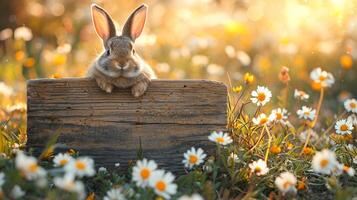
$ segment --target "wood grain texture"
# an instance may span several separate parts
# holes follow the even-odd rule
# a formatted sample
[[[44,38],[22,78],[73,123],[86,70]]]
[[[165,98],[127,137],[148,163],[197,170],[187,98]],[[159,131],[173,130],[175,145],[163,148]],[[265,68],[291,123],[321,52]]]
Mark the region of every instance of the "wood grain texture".
[[[35,153],[40,153],[47,140],[55,133],[61,133],[58,142],[79,151],[81,155],[87,155],[94,158],[97,166],[113,167],[115,163],[120,162],[122,169],[127,168],[129,160],[135,160],[141,141],[144,157],[157,161],[160,167],[178,173],[183,171],[182,161],[184,152],[192,146],[201,147],[209,151],[210,147],[207,137],[212,130],[225,130],[227,117],[227,87],[222,83],[204,80],[154,80],[150,85],[145,95],[139,98],[134,98],[129,89],[114,89],[113,93],[108,94],[100,90],[94,80],[86,78],[67,78],[65,79],[41,79],[28,81],[27,95],[28,107],[28,147],[33,148]]]

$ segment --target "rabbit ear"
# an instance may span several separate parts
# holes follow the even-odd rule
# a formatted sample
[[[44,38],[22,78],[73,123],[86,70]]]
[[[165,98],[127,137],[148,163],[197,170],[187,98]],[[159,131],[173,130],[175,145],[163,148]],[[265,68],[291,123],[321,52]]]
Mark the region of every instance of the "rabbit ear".
[[[132,41],[134,41],[139,37],[143,30],[145,24],[147,13],[148,7],[146,4],[142,4],[141,6],[134,10],[127,20],[123,28],[123,35],[128,37],[131,38]]]
[[[107,12],[102,8],[95,4],[92,4],[91,8],[92,14],[92,19],[95,30],[98,35],[103,41],[104,43],[110,38],[116,35],[115,25],[114,25],[113,21]]]

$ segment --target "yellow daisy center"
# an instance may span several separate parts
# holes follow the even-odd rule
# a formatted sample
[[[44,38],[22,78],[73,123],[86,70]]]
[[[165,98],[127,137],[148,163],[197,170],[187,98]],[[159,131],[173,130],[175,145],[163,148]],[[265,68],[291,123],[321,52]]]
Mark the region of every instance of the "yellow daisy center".
[[[343,131],[347,131],[348,130],[348,126],[345,124],[343,124],[340,126],[340,130]]]
[[[351,102],[350,105],[351,108],[356,108],[356,104],[353,102]]]
[[[328,78],[325,76],[321,75],[320,77],[319,75],[319,80],[322,81],[326,80]]]
[[[310,113],[311,112],[308,111],[304,112],[304,115],[310,115]]]
[[[344,164],[343,171],[347,173],[350,169],[350,167],[349,167],[345,165]]]
[[[255,166],[254,172],[257,173],[261,172],[263,170],[261,168],[257,166],[256,168]]]
[[[289,188],[292,184],[293,185],[291,182],[287,181],[285,183],[284,181],[283,188],[285,189]]]
[[[281,120],[283,117],[281,113],[276,113],[276,118],[277,120]]]
[[[59,164],[62,166],[66,165],[68,162],[68,160],[64,159],[63,159],[59,161]]]
[[[262,118],[260,121],[260,123],[261,125],[266,123],[268,120],[268,118],[264,117],[266,118]]]
[[[147,179],[150,175],[150,170],[146,168],[143,168],[140,173],[140,175],[142,178],[143,179]]]
[[[197,156],[193,155],[190,155],[189,158],[189,163],[192,164],[196,164],[198,160]]]
[[[217,137],[216,140],[217,143],[223,143],[224,142],[224,138],[222,137]]]
[[[28,170],[33,173],[34,173],[38,170],[39,166],[35,163],[33,163],[29,165]]]
[[[161,192],[165,191],[166,187],[166,183],[162,181],[158,181],[155,186],[157,190],[161,191]]]
[[[323,169],[324,168],[329,164],[329,160],[325,159],[323,159],[320,161],[320,165]]]
[[[77,161],[75,165],[75,167],[79,170],[85,170],[86,168],[86,164],[84,162],[78,161]]]
[[[258,93],[258,96],[257,97],[259,101],[264,101],[266,97],[267,96],[263,93]]]

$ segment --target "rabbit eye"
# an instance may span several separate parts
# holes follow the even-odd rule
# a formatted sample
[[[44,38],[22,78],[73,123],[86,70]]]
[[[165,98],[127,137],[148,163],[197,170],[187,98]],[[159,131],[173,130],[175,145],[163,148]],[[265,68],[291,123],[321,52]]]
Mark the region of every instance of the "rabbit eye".
[[[110,54],[110,50],[108,50],[110,49],[106,50],[106,56],[109,56]]]
[[[136,53],[134,49],[132,51],[134,55]]]

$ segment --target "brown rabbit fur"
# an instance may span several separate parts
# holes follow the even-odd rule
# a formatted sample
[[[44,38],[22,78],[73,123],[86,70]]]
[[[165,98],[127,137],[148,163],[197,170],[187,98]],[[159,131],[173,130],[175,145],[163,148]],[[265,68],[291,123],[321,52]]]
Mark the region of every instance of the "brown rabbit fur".
[[[140,35],[145,24],[148,7],[144,4],[134,10],[127,20],[122,31],[122,35],[117,36],[115,26],[109,14],[102,8],[94,4],[91,7],[93,24],[97,34],[102,39],[105,50],[95,61],[89,69],[87,75],[94,78],[101,89],[109,93],[113,90],[114,86],[121,88],[131,88],[133,96],[138,97],[143,95],[147,89],[149,84],[156,76],[152,68],[134,51],[134,42]]]

